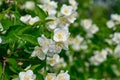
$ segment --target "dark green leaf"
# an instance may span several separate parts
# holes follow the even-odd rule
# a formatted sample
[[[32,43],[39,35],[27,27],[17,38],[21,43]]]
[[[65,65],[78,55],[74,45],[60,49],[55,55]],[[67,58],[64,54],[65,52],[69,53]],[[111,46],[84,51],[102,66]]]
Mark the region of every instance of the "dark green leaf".
[[[36,8],[36,13],[39,17],[39,18],[43,20],[48,16],[46,12],[42,9],[36,5],[35,10]]]

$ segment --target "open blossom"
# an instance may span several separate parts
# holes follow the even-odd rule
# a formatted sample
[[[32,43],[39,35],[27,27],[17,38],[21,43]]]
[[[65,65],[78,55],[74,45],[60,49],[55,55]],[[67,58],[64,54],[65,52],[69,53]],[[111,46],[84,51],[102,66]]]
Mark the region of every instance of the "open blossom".
[[[94,56],[93,55],[90,59],[91,64],[96,65],[96,66],[100,64],[104,61],[106,60],[108,52],[107,50],[102,50],[101,52],[97,51]]]
[[[75,11],[78,7],[76,6],[78,5],[76,1],[77,0],[68,0],[70,5],[74,7],[73,8]]]
[[[95,34],[99,29],[94,23],[92,26],[91,25],[89,29],[87,29],[87,31],[88,33]]]
[[[20,21],[21,21],[26,24],[32,25],[40,20],[39,19],[37,16],[32,18],[32,16],[30,15],[24,15],[26,16],[22,16],[20,19]]]
[[[54,36],[53,37],[54,41],[59,42],[63,42],[67,41],[68,38],[70,34],[68,31],[69,30],[58,28],[57,27],[54,31]]]
[[[36,57],[37,56],[40,60],[44,60],[45,59],[45,55],[42,50],[41,47],[37,46],[34,48],[34,52],[33,50],[31,57]]]
[[[62,49],[67,50],[68,50],[68,43],[66,42],[56,42],[52,40],[50,42],[48,53],[47,55],[52,56],[54,54],[60,53]]]
[[[45,80],[70,80],[70,74],[69,76],[68,71],[64,72],[62,71],[57,75],[57,77],[55,73],[48,73],[46,77],[45,76]]]
[[[42,47],[42,51],[46,54],[49,48],[49,41],[51,40],[47,39],[43,34],[41,37],[38,37],[38,42],[41,47]]]
[[[120,44],[119,44],[115,47],[114,51],[114,55],[116,58],[120,58]]]
[[[48,73],[46,77],[45,76],[45,80],[56,80],[56,74],[54,73]]]
[[[120,42],[120,33],[119,32],[115,32],[113,36],[112,41],[117,44],[119,44]]]
[[[59,63],[60,59],[60,56],[58,54],[54,54],[52,58],[51,57],[47,57],[47,63],[51,65],[52,66],[53,66],[58,63]]]
[[[76,20],[77,14],[75,11],[74,13],[67,17],[68,21],[71,23],[72,23]]]
[[[84,28],[87,33],[87,36],[90,38],[94,36],[92,35],[99,31],[99,29],[97,25],[96,24],[92,24],[92,20],[90,19],[85,19],[81,21],[81,24],[83,28]]]
[[[61,17],[60,17],[57,19],[58,25],[60,28],[67,27],[70,25],[69,20],[68,19],[70,18],[63,16]]]
[[[55,16],[56,12],[57,4],[57,2],[52,1],[48,0],[46,1],[42,1],[45,3],[42,5],[38,5],[39,7],[43,9],[43,10],[48,12],[49,16]]]
[[[72,14],[73,7],[72,6],[68,6],[64,4],[62,7],[60,12],[62,12],[60,13],[66,16],[68,16]]]
[[[70,80],[70,76],[66,70],[66,72],[60,71],[62,72],[58,74],[56,80]]]
[[[34,10],[35,8],[35,3],[32,1],[26,1],[25,5],[24,3],[24,8],[30,10]]]
[[[117,21],[120,25],[120,15],[116,14],[112,14],[111,17],[112,20]]]
[[[20,72],[19,75],[19,79],[22,80],[36,80],[36,75],[32,73],[34,72],[31,70],[29,70],[25,72]]]
[[[111,20],[109,20],[106,24],[108,28],[112,28],[115,27],[115,23]]]
[[[57,26],[58,23],[56,17],[49,17],[46,19],[50,19],[52,20],[47,23],[47,28],[51,30],[54,30]]]
[[[81,21],[81,25],[86,29],[89,29],[92,24],[92,20],[90,19],[85,19]]]

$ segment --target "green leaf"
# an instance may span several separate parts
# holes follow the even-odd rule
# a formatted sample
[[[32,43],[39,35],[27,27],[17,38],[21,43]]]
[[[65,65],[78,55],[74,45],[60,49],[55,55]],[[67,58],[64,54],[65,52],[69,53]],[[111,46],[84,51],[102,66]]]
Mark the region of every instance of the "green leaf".
[[[10,64],[9,67],[9,68],[12,72],[17,73],[18,67],[18,65],[15,59],[11,58],[8,58],[6,61]]]
[[[17,73],[17,71],[13,66],[9,66],[9,68],[12,72]]]
[[[6,13],[1,13],[0,16],[0,22],[2,20],[5,14]]]
[[[21,34],[23,35],[18,35],[20,38],[31,43],[32,44],[37,45],[38,44],[37,41],[36,37],[32,35],[28,34]]]
[[[42,64],[38,64],[33,66],[32,65],[31,69],[34,70]]]
[[[46,12],[42,9],[40,7],[39,8],[37,4],[35,8],[37,16],[41,19],[43,20],[48,16]]]
[[[15,67],[17,67],[18,64],[17,64],[16,60],[12,58],[8,58],[6,61],[10,64]]]
[[[0,78],[2,74],[2,63],[0,63]]]
[[[36,80],[44,80],[43,75],[42,75],[39,73],[37,73],[36,76]]]
[[[4,29],[4,30],[8,30],[10,27],[11,25],[12,27],[13,23],[11,20],[7,19],[3,20],[1,22]]]

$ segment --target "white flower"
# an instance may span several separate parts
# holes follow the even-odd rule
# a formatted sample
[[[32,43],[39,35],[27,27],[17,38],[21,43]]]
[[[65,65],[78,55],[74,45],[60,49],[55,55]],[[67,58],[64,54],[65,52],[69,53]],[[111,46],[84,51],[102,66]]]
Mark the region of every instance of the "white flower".
[[[24,23],[29,23],[30,19],[32,18],[31,15],[26,15],[24,16],[23,16],[20,18],[20,22],[21,21]]]
[[[46,1],[45,4],[41,5],[38,5],[39,7],[43,9],[43,10],[48,12],[49,16],[55,16],[55,15],[57,11],[56,12],[57,4],[57,3],[53,1]]]
[[[51,65],[52,66],[57,65],[55,64],[59,63],[60,59],[60,56],[58,54],[54,54],[52,58],[48,57],[47,58],[47,63]]]
[[[82,47],[82,50],[85,46],[85,43],[83,46],[83,39],[84,41],[83,37],[82,37],[79,35],[78,34],[75,38],[71,38],[70,44],[71,44],[73,49],[76,51],[79,51]]]
[[[112,28],[115,27],[115,23],[111,20],[109,20],[106,24],[108,28]]]
[[[120,23],[120,15],[116,14],[112,14],[111,17],[111,19]]]
[[[77,4],[78,5],[76,1],[74,0],[69,0],[69,4],[72,5],[74,10],[78,9],[77,8]]]
[[[43,35],[40,37],[38,37],[38,42],[41,47],[42,47],[42,51],[46,54],[49,48],[49,39],[48,39]]]
[[[52,73],[48,73],[45,78],[45,80],[56,80],[56,74]]]
[[[76,5],[78,3],[74,0],[69,0],[69,3],[72,5]]]
[[[36,16],[36,17],[30,19],[29,24],[32,25],[37,22],[39,21],[39,17]]]
[[[44,4],[50,1],[51,0],[39,0],[40,2]]]
[[[117,33],[114,33],[112,40],[114,42],[117,44],[119,44],[120,42],[120,33],[119,32],[115,32]]]
[[[13,78],[15,79],[11,79],[14,80],[21,80],[18,78]]]
[[[101,52],[97,51],[96,52],[94,56],[90,58],[90,62],[95,65],[96,65],[96,66],[100,64],[104,61],[106,60],[108,52],[107,50],[103,49]]]
[[[92,25],[92,20],[90,19],[85,19],[81,21],[81,25],[86,29],[89,29]]]
[[[69,16],[67,17],[69,18],[67,18],[70,23],[74,23],[75,19],[76,21],[77,13],[75,12]]]
[[[63,28],[64,27],[68,27],[70,23],[69,24],[70,21],[68,17],[60,17],[57,19],[58,25],[59,27]],[[71,20],[71,22],[72,22],[72,21]]]
[[[20,19],[23,23],[27,24],[32,25],[40,20],[39,19],[37,16],[33,18],[32,19],[31,15],[25,15],[26,16],[22,16]]]
[[[58,74],[56,80],[70,80],[70,76],[67,71],[66,72],[62,72]]]
[[[31,70],[29,70],[25,72],[20,72],[19,75],[20,80],[35,80],[36,79],[36,75],[32,73],[34,72]]]
[[[45,55],[42,50],[41,47],[36,46],[34,49],[34,51],[32,53],[31,57],[36,57],[37,56],[40,60],[44,60],[45,59]]]
[[[70,34],[68,31],[69,30],[57,28],[54,30],[54,36],[53,37],[54,41],[59,42],[63,42],[67,41],[68,38]]]
[[[55,9],[57,8],[57,2],[53,1],[48,1],[47,3],[46,1],[46,6],[47,4],[50,8]]]
[[[53,18],[47,18],[52,20],[48,22],[47,25],[48,29],[51,29],[52,30],[56,28],[58,23],[55,17],[51,17]]]
[[[114,56],[117,58],[120,58],[120,45],[117,45],[115,48],[114,52]]]
[[[89,35],[89,33],[94,34],[100,29],[94,24],[92,26],[91,25],[89,29],[87,29],[88,33]]]
[[[60,53],[62,49],[67,50],[68,50],[68,45],[67,41],[65,42],[56,42],[52,40],[51,39],[49,46],[48,54],[46,55],[53,56],[53,54],[55,54]]]
[[[72,14],[73,7],[72,6],[68,6],[64,4],[62,7],[60,12],[62,12],[60,13],[66,16],[68,16]]]
[[[35,3],[32,1],[26,1],[25,6],[24,4],[25,9],[32,10],[34,10],[35,6]]]

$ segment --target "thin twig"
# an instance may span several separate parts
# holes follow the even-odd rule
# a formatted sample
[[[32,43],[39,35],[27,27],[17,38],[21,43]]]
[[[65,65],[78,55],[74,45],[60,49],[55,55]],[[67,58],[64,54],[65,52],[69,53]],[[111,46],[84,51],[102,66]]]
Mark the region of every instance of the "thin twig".
[[[35,60],[23,59],[15,59],[18,61],[23,61],[34,62],[44,62],[40,60]]]
[[[2,80],[4,80],[4,75],[6,63],[6,58],[3,58],[3,63],[2,74]]]

